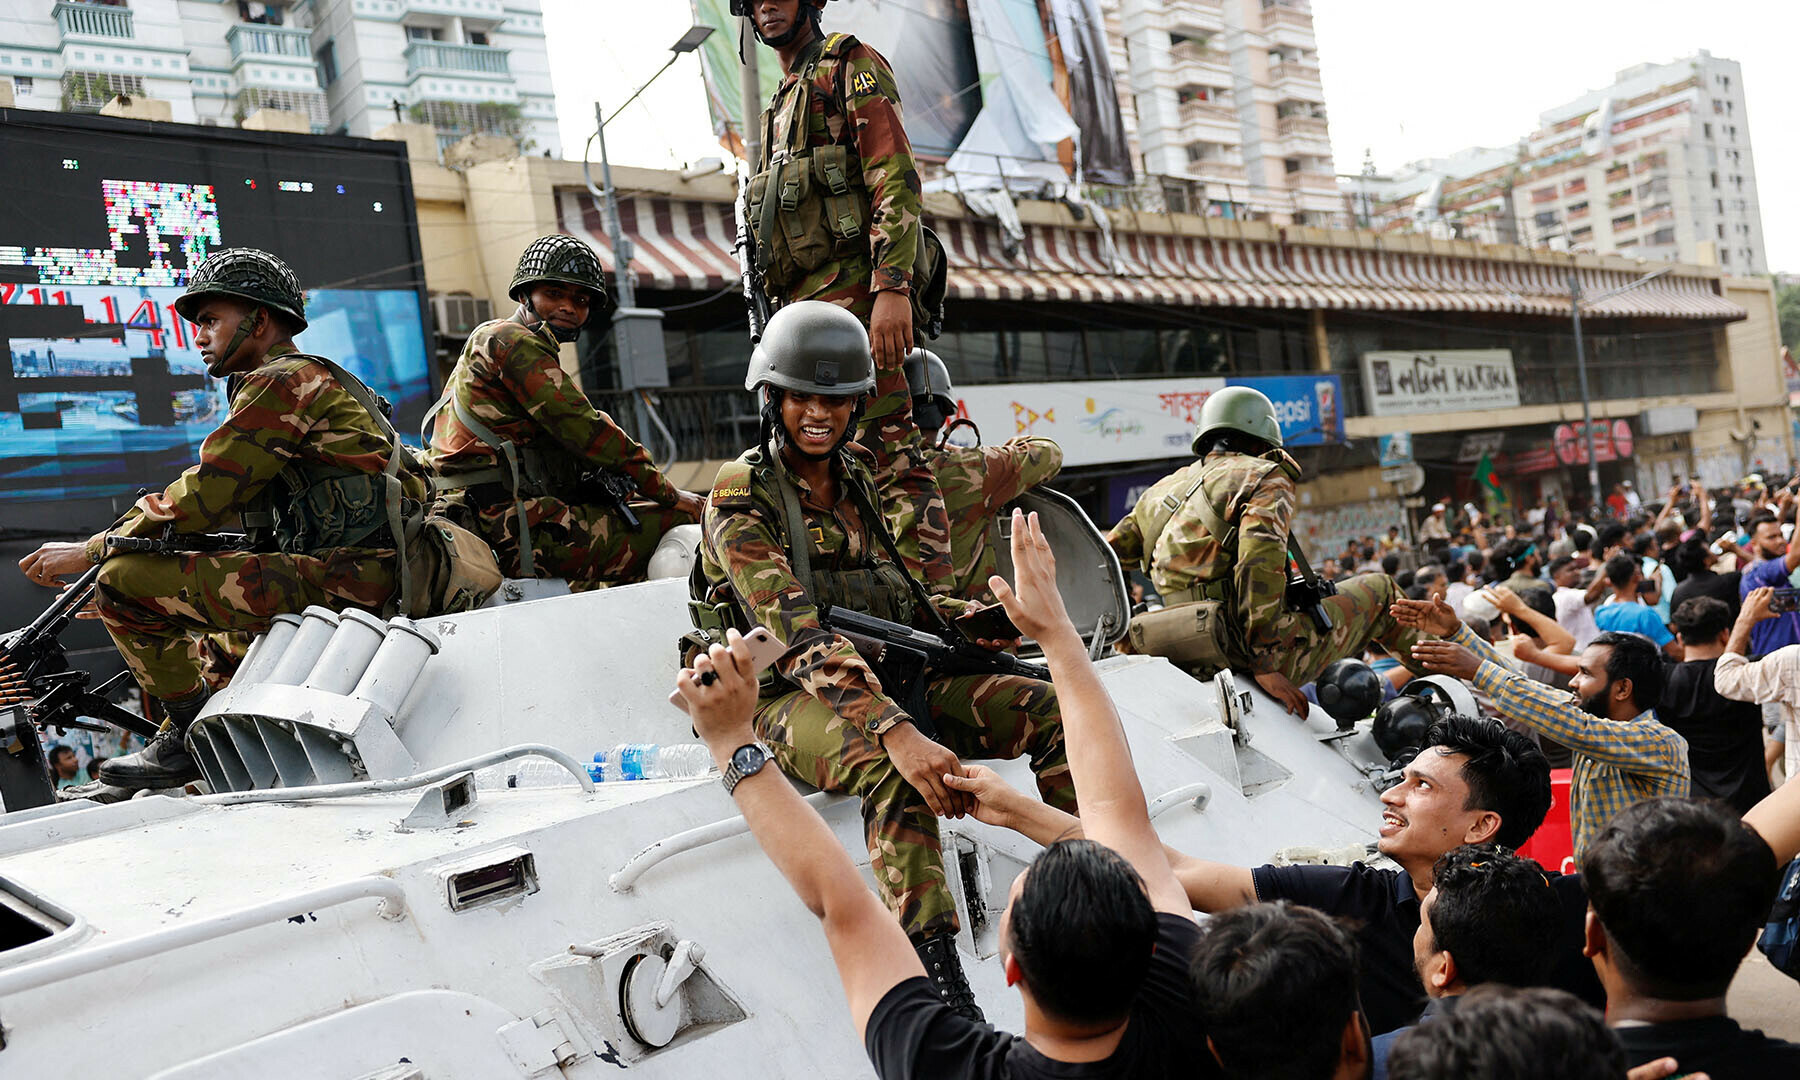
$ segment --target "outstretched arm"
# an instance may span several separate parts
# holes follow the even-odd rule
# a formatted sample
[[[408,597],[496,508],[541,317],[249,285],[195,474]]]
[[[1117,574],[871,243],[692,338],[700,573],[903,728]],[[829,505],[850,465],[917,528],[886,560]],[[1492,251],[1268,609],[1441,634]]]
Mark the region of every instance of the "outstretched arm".
[[[864,882],[837,837],[772,763],[738,784],[733,797],[760,845],[806,906],[819,918],[835,961],[859,1039],[874,1008],[895,984],[926,974],[903,929]],[[729,647],[717,644],[677,676],[674,699],[688,714],[723,772],[734,750],[756,739],[751,723],[758,690],[753,661],[743,640],[734,629],[727,634]],[[713,671],[716,681],[703,686],[696,676]]]

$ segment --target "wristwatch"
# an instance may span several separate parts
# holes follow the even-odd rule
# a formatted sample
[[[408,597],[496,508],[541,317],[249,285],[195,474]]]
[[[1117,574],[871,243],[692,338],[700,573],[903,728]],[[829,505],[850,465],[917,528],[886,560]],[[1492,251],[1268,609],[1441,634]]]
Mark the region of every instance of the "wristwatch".
[[[733,751],[721,776],[721,781],[728,795],[732,795],[741,781],[761,771],[773,755],[768,747],[759,741],[743,745]]]

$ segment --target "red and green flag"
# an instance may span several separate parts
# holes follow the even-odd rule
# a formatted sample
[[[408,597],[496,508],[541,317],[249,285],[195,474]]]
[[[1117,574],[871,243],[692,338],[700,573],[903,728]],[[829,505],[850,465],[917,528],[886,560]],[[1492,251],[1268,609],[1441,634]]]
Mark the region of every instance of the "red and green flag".
[[[1502,486],[1498,472],[1493,463],[1490,453],[1484,451],[1476,468],[1475,476],[1484,495],[1490,514],[1497,514],[1503,509],[1509,506],[1510,500],[1506,489]]]

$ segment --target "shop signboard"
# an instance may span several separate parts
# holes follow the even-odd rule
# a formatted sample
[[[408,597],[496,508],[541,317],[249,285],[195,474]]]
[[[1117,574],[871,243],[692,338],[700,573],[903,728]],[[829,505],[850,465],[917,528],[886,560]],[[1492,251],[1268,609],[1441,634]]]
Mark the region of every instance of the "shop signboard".
[[[1298,376],[1105,380],[965,386],[958,390],[958,416],[973,420],[989,443],[1030,436],[1052,438],[1063,450],[1065,467],[1189,457],[1193,432],[1207,397],[1228,385],[1250,385],[1271,397],[1288,447],[1342,442],[1341,383],[1336,375]]]
[[[1634,450],[1634,436],[1628,421],[1620,419],[1611,421],[1602,420],[1592,422],[1591,427],[1594,460],[1599,464],[1630,458]],[[1569,466],[1587,464],[1589,459],[1589,439],[1582,436],[1582,426],[1578,423],[1559,424],[1554,430],[1552,440],[1556,457],[1561,464]]]
[[[1379,463],[1383,471],[1414,463],[1411,432],[1396,432],[1379,437]]]
[[[1374,416],[1394,416],[1514,408],[1520,405],[1514,361],[1509,349],[1429,351],[1425,352],[1396,351],[1363,353],[1362,368],[1368,412]]]

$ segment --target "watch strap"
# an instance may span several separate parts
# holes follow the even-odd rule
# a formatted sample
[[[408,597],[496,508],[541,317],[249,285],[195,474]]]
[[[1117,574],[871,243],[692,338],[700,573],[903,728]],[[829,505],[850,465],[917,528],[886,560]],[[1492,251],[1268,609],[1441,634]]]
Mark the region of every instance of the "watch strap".
[[[727,758],[726,765],[721,774],[721,781],[728,795],[734,794],[736,788],[741,781],[761,771],[772,758],[772,753],[767,745],[759,740],[739,747]],[[738,754],[747,749],[755,749],[761,756],[760,761],[748,771],[740,770],[737,765]]]

